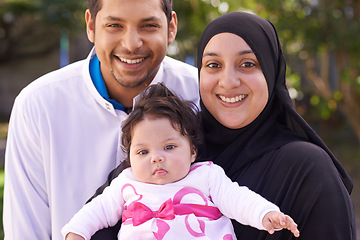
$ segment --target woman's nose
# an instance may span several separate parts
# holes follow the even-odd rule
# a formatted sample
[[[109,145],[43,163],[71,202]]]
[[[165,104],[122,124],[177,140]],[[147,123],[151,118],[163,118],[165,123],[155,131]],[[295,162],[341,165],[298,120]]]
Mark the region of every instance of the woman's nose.
[[[237,72],[235,69],[228,67],[223,70],[218,83],[220,87],[224,88],[225,89],[232,89],[240,86],[241,84],[241,82]]]

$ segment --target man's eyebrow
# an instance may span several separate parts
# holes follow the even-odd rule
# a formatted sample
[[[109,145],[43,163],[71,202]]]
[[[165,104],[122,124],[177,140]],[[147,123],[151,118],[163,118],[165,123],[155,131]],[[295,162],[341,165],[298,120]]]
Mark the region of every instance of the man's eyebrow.
[[[160,21],[160,18],[153,16],[152,17],[144,18],[141,20],[142,22],[155,21]]]
[[[105,20],[118,21],[123,21],[123,19],[118,17],[112,16],[108,16],[104,18]]]
[[[107,20],[116,21],[122,22],[126,22],[124,21],[126,20],[120,17],[118,17],[112,16],[111,15],[104,18]],[[161,20],[157,17],[154,16],[150,17],[144,18],[139,21],[143,22],[155,21],[159,21]]]
[[[250,54],[254,54],[254,52],[250,49],[251,50],[247,50],[239,51],[236,55],[240,56],[243,55]],[[210,56],[219,56],[219,54],[215,52],[205,52],[203,55],[203,57]]]

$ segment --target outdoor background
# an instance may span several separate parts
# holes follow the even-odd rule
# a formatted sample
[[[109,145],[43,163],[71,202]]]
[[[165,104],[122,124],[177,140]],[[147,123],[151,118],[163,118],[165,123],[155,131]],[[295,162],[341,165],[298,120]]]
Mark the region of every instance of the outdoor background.
[[[195,65],[197,43],[206,25],[217,16],[230,11],[247,11],[255,13],[271,21],[277,29],[288,62],[287,81],[290,92],[298,111],[318,133],[341,162],[354,181],[354,189],[352,195],[357,217],[360,217],[360,63],[360,0],[188,0],[174,0],[174,9],[178,15],[178,34],[175,42],[169,47],[168,55]],[[86,0],[0,0],[0,174],[0,210],[2,216],[2,200],[4,177],[3,166],[8,122],[14,99],[21,89],[35,79],[45,73],[57,69],[70,63],[86,57],[92,46],[86,38],[85,31],[84,12],[87,6]],[[0,238],[3,238],[1,219],[0,230]]]

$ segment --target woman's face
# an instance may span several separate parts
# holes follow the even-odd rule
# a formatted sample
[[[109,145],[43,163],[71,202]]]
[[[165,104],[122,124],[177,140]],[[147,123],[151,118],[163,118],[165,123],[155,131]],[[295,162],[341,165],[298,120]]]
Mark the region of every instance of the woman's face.
[[[245,127],[257,118],[266,105],[269,97],[267,84],[264,75],[257,59],[254,53],[247,43],[240,37],[231,33],[221,33],[212,37],[204,49],[200,74],[200,92],[203,103],[216,120],[226,127],[233,129]]]

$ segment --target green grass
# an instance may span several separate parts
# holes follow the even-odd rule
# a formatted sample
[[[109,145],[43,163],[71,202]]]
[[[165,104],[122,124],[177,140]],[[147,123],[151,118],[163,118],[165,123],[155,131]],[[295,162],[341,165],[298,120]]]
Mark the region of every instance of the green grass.
[[[5,138],[7,137],[8,123],[0,123],[0,138]]]
[[[3,199],[4,181],[4,167],[2,166],[0,166],[0,239],[4,239],[3,222]],[[5,139],[7,136],[8,127],[8,123],[7,122],[5,123],[0,122],[0,139]]]
[[[0,227],[1,225],[0,232],[0,239],[4,239],[3,222],[3,217],[2,219],[3,213],[3,198],[4,182],[4,171],[3,167],[1,167],[0,174],[0,205],[0,215],[1,213],[0,222]]]

